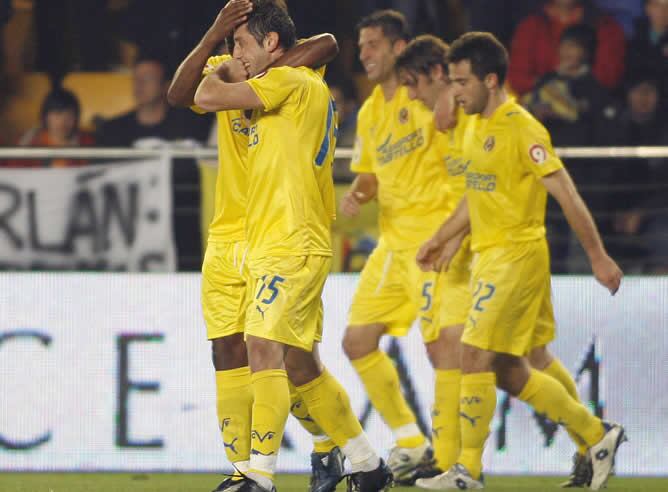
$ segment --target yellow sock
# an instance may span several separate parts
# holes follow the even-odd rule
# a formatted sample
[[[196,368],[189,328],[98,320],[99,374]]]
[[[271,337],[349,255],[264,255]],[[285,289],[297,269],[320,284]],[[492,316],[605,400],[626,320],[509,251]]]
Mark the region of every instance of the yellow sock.
[[[579,395],[577,389],[576,383],[568,370],[563,365],[559,359],[554,358],[550,365],[543,370],[544,373],[557,380],[566,390],[571,397],[577,401],[580,401]],[[571,439],[577,447],[580,455],[586,455],[588,448],[586,444],[581,437],[576,434],[570,429],[566,429]]]
[[[494,373],[490,372],[463,375],[461,379],[459,412],[461,431],[461,452],[457,461],[466,467],[473,478],[479,479],[482,469],[482,456],[485,443],[489,433],[489,429],[496,407],[496,378]]]
[[[440,469],[446,471],[457,462],[461,446],[459,416],[459,404],[460,387],[462,375],[460,370],[437,370],[435,372],[435,399],[432,414],[432,442],[434,449],[436,464]]]
[[[246,471],[250,453],[250,440],[251,416],[253,401],[253,391],[251,385],[250,368],[247,366],[235,369],[216,372],[217,412],[222,437],[227,458],[238,468],[242,471]]]
[[[425,439],[416,424],[416,418],[405,399],[400,386],[400,382],[398,373],[390,358],[383,351],[377,350],[367,355],[351,362],[360,377],[372,404],[387,424],[395,433],[397,447],[416,447],[424,443]]]
[[[314,448],[314,452],[319,453],[329,453],[336,445],[325,433],[309,413],[308,408],[301,395],[293,384],[289,382],[290,396],[291,403],[290,412],[298,421],[305,430],[310,433],[313,439]]]
[[[601,421],[589,412],[585,406],[570,396],[562,384],[545,373],[532,369],[530,377],[518,398],[532,406],[537,412],[545,414],[551,421],[561,424],[582,438],[589,447],[595,444],[603,437],[605,431]]]
[[[296,388],[306,403],[310,413],[336,445],[343,447],[349,439],[356,437],[363,432],[362,428],[351,407],[349,398],[346,391],[328,371],[324,370],[320,376],[308,383]]]
[[[272,369],[255,372],[251,376],[254,399],[252,410],[251,443],[251,449],[249,473],[259,474],[272,480],[290,406],[290,398],[286,370]]]

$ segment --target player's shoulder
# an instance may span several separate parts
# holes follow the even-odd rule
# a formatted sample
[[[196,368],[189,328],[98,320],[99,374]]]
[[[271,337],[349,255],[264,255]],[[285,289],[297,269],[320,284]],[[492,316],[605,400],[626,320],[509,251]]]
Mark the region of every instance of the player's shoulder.
[[[370,94],[363,103],[358,113],[358,121],[371,120],[377,117],[378,112],[382,109],[384,98],[380,85],[376,85]]]
[[[498,124],[515,133],[519,132],[536,131],[542,132],[546,131],[545,128],[529,111],[513,100],[506,105],[503,105],[501,114],[499,115]]]

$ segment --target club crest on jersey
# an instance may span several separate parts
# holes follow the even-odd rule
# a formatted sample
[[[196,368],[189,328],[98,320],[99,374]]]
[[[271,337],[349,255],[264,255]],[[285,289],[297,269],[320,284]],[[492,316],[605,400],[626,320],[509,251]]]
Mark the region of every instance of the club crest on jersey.
[[[494,149],[495,145],[495,137],[493,136],[489,136],[485,141],[483,147],[483,148],[486,152],[490,152]]]
[[[402,108],[399,112],[399,121],[402,125],[403,124],[407,123],[409,118],[409,113],[407,108]]]
[[[539,144],[535,144],[530,147],[529,152],[530,157],[536,164],[541,165],[546,161],[547,157],[547,152],[544,146]]]

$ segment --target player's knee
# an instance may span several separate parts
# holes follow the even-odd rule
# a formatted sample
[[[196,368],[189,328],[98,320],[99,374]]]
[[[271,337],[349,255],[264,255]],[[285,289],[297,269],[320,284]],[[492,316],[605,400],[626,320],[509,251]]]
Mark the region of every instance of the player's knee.
[[[553,361],[553,357],[545,345],[540,347],[537,347],[531,350],[529,354],[529,362],[533,368],[542,371],[546,369]]]
[[[319,377],[323,370],[323,366],[317,357],[312,353],[307,352],[292,347],[287,350],[285,358],[285,366],[288,377],[294,386],[300,386],[308,383]]]
[[[278,342],[271,340],[254,337],[249,336],[247,341],[248,353],[248,360],[252,372],[256,372],[264,370],[276,369],[280,369],[284,368],[284,362],[285,346]]]
[[[453,326],[444,328],[440,330],[438,339],[430,343],[426,344],[427,353],[433,368],[443,370],[452,370],[461,368],[461,335],[463,330],[463,326]]]
[[[358,359],[367,355],[378,349],[378,340],[370,330],[366,330],[365,327],[358,327],[348,326],[345,332],[342,343],[343,351],[350,360]]]
[[[494,371],[496,374],[497,386],[503,390],[514,396],[519,395],[527,382],[529,375],[529,369],[526,359],[504,354],[499,354],[494,361]]]
[[[461,355],[460,359],[462,372],[465,374],[479,373],[484,372],[492,372],[495,355],[494,353],[466,344],[461,344]]]
[[[243,367],[248,365],[248,361],[246,345],[243,338],[243,334],[236,334],[212,340],[212,352],[213,364],[216,371],[229,370]]]

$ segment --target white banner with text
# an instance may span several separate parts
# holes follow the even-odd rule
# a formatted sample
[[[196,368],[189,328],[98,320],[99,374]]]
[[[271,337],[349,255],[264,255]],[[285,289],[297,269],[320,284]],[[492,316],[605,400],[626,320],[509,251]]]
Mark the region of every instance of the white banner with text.
[[[56,270],[145,271],[174,271],[176,264],[172,229],[171,162],[167,158],[142,161],[50,169],[0,169],[0,270]]]
[[[200,309],[200,277],[195,274],[65,274],[12,273],[0,275],[0,471],[18,470],[229,471],[216,419],[214,372]],[[559,335],[552,349],[577,376],[580,393],[592,410],[626,426],[631,442],[622,447],[616,466],[617,474],[668,475],[664,449],[668,438],[668,379],[665,368],[668,349],[668,278],[626,278],[619,293],[613,298],[591,278],[566,277],[554,279],[554,299]],[[564,430],[533,414],[524,404],[499,392],[497,409],[485,454],[486,470],[493,473],[525,473],[566,474],[574,448]],[[358,378],[340,348],[347,312],[358,277],[352,275],[331,275],[324,292],[325,321],[322,360],[349,391],[351,401],[375,447],[386,455],[392,445],[391,433],[368,402]],[[383,345],[397,365],[406,396],[417,413],[421,427],[429,432],[429,411],[433,396],[433,377],[417,328],[406,339],[386,339]],[[309,471],[310,438],[291,417],[279,460],[279,471]]]

